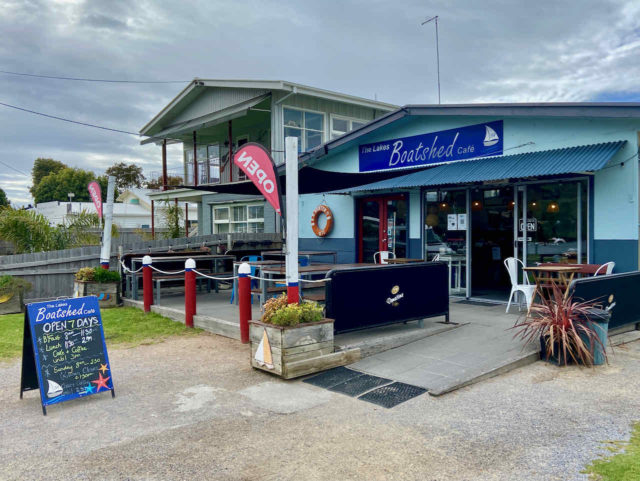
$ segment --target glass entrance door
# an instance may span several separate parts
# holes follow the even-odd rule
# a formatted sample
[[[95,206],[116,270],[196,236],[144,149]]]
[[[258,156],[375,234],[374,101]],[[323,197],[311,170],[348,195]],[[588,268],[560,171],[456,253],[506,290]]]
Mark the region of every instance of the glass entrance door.
[[[397,257],[407,257],[408,252],[407,247],[408,236],[407,227],[407,201],[404,195],[377,197],[360,199],[358,204],[359,216],[358,257],[360,262],[373,262],[374,254],[380,251],[390,251]]]

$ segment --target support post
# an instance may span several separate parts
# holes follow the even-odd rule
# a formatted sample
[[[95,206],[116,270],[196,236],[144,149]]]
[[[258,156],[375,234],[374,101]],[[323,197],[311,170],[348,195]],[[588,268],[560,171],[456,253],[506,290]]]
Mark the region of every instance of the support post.
[[[152,239],[155,240],[155,213],[154,200],[151,200],[151,231]]]
[[[193,159],[194,165],[193,169],[194,175],[194,186],[198,186],[198,170],[197,149],[197,136],[196,131],[193,131]]]
[[[287,296],[289,304],[299,304],[299,298],[298,246],[298,139],[295,137],[285,137],[286,186],[286,268]]]
[[[193,328],[193,318],[196,313],[196,275],[194,271],[196,265],[194,259],[188,258],[185,263],[185,323],[186,327]]]
[[[143,296],[144,312],[149,312],[150,308],[153,303],[153,288],[152,271],[151,267],[152,263],[152,260],[150,256],[147,255],[143,257]]]
[[[178,205],[178,201],[177,197],[175,198],[174,199],[174,204],[176,208],[176,216],[175,224],[176,232],[180,233],[179,232],[179,224]]]
[[[228,137],[229,147],[228,152],[229,156],[228,157],[228,164],[230,169],[229,174],[230,178],[229,181],[232,182],[233,180],[233,148],[232,125],[232,120],[228,120]]]
[[[238,271],[239,278],[238,283],[239,318],[241,339],[242,343],[249,343],[249,322],[252,316],[251,309],[251,279],[248,277],[251,272],[251,268],[248,263],[244,263],[239,266]]]
[[[189,218],[188,214],[189,204],[187,203],[185,203],[185,237],[189,237]]]
[[[166,139],[163,139],[162,146],[162,191],[166,191],[168,187],[167,168],[167,151],[166,147],[167,143]]]

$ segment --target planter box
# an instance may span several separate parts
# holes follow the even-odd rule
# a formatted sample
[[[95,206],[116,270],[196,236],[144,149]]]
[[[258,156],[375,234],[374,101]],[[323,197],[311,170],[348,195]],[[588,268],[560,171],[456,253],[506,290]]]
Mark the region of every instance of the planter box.
[[[74,283],[74,297],[95,296],[98,298],[100,308],[116,307],[119,303],[119,290],[120,284],[119,282],[99,283],[88,281],[76,281]]]
[[[0,315],[17,313],[21,313],[23,309],[22,294],[17,292],[12,294],[4,295],[0,295]]]
[[[297,326],[277,326],[257,321],[250,321],[251,365],[255,368],[270,372],[286,379],[292,378],[334,367],[336,361],[332,355],[334,351],[334,328],[332,319],[325,319],[315,323],[301,324]]]

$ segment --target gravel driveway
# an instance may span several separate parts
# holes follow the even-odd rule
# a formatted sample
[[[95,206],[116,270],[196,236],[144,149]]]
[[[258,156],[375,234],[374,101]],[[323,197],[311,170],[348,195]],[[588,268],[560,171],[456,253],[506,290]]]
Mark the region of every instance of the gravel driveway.
[[[371,480],[562,480],[587,479],[579,471],[603,450],[603,442],[628,438],[632,422],[640,419],[640,341],[618,348],[610,366],[596,369],[557,368],[541,362],[438,398],[423,395],[389,410],[296,381],[285,382],[249,368],[248,347],[230,339],[205,334],[192,338],[175,338],[163,343],[109,351],[117,396],[98,395],[50,407],[46,418],[42,415],[36,390],[19,399],[20,363],[0,364],[0,479],[15,480]]]

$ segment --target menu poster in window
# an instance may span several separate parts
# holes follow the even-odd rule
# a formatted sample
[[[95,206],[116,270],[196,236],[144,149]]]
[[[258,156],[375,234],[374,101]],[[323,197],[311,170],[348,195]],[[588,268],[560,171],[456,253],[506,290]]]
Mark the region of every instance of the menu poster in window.
[[[458,224],[457,215],[455,214],[448,214],[447,217],[447,226],[448,230],[458,230]]]
[[[39,388],[43,412],[46,416],[46,406],[93,394],[109,391],[115,395],[98,302],[95,296],[84,297],[27,304],[26,308],[23,341],[23,353],[20,398],[25,391]]]
[[[464,214],[458,214],[457,218],[458,230],[467,230],[467,215],[463,213]]]

